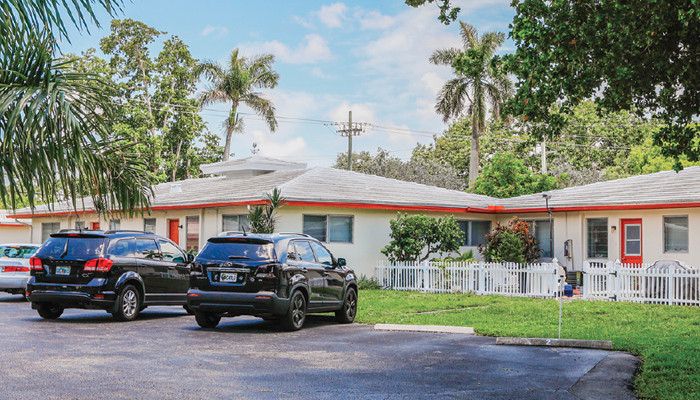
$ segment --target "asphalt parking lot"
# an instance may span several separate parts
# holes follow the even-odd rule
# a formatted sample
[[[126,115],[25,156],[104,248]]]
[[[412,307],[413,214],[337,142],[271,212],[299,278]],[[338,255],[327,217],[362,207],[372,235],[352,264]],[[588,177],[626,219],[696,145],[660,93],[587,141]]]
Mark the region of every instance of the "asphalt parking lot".
[[[134,322],[114,322],[107,312],[90,310],[67,310],[58,321],[43,320],[19,296],[0,296],[0,398],[17,399],[198,399],[202,398],[251,399],[473,399],[576,399],[582,397],[571,387],[612,352],[577,349],[508,346],[496,346],[494,338],[453,334],[379,332],[366,325],[338,325],[328,316],[311,316],[300,332],[282,332],[272,323],[249,317],[223,319],[217,330],[200,330],[193,318],[177,307],[151,307]]]

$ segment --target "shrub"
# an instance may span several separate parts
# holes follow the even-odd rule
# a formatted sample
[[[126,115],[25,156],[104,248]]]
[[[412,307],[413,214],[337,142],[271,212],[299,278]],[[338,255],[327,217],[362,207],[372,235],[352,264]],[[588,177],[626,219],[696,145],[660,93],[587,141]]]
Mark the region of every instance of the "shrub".
[[[412,216],[399,213],[397,219],[390,221],[391,229],[391,242],[381,252],[393,262],[400,261],[423,261],[427,259],[434,253],[448,253],[457,251],[463,240],[463,234],[453,216],[448,216],[440,218],[431,218],[421,214]]]
[[[483,255],[486,261],[491,262],[499,262],[503,261],[507,262],[526,263],[532,262],[539,258],[540,253],[539,242],[529,233],[529,226],[527,222],[513,218],[507,225],[503,225],[498,221],[495,227],[490,233],[486,235],[486,243],[479,246],[479,250]]]
[[[372,277],[368,277],[364,275],[361,275],[358,280],[358,290],[378,290],[382,288],[382,286],[376,278]]]

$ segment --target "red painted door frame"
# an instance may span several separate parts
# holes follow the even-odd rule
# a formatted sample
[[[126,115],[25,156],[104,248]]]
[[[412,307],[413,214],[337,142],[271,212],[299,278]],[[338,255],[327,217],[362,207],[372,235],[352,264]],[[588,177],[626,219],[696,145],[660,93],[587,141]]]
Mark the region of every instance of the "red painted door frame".
[[[91,225],[91,229],[94,230],[99,230],[100,228],[100,223],[98,222],[92,222]]]
[[[624,263],[641,264],[643,261],[643,239],[642,218],[636,218],[634,219],[621,219],[620,222],[621,230],[620,228],[621,242],[621,256],[620,260]],[[640,245],[639,250],[639,254],[627,255],[626,252],[626,227],[630,225],[639,225],[639,239]]]
[[[179,236],[180,238],[179,229],[179,219],[169,219],[168,222],[168,235],[169,239],[173,241],[174,243],[179,245]]]

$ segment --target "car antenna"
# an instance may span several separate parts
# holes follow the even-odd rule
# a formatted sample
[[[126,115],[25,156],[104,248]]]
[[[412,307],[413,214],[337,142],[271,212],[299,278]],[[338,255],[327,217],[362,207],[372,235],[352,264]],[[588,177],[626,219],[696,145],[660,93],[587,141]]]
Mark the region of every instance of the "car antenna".
[[[243,236],[247,236],[247,235],[246,231],[244,227],[242,227],[243,235]]]

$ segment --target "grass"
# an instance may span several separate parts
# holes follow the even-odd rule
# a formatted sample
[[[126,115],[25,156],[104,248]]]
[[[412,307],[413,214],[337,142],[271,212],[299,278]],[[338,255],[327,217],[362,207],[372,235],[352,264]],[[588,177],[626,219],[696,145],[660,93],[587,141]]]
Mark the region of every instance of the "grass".
[[[700,308],[696,307],[584,301],[574,301],[563,304],[562,338],[580,339],[611,340],[614,349],[631,352],[643,360],[641,370],[635,379],[637,397],[645,399],[700,399]],[[359,292],[360,302],[356,322],[371,324],[384,323],[472,326],[478,334],[492,336],[541,337],[556,338],[558,331],[558,301],[463,294],[428,294],[413,292],[363,290]]]

